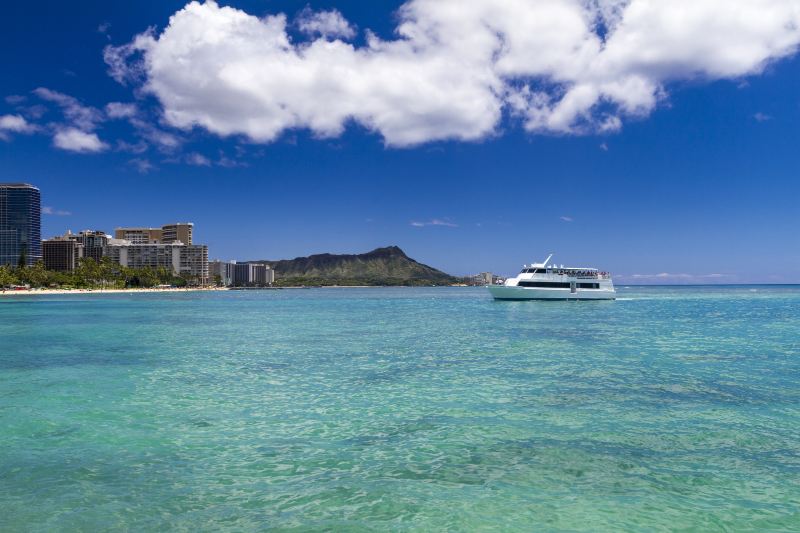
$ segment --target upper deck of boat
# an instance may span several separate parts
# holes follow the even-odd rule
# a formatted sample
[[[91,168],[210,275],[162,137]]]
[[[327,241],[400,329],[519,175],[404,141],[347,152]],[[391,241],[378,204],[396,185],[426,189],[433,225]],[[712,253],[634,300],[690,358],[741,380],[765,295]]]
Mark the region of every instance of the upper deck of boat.
[[[610,279],[610,273],[602,272],[597,269],[591,268],[575,268],[553,267],[525,267],[520,273],[520,275],[526,274],[552,276],[563,276],[580,279]]]

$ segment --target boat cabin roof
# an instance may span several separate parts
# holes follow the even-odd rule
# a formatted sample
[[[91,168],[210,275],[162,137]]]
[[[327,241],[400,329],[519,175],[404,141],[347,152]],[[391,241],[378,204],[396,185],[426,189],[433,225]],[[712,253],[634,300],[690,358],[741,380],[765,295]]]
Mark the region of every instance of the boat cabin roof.
[[[585,272],[597,272],[600,270],[596,268],[564,267],[560,267],[552,265],[545,267],[537,265],[533,265],[529,266],[525,265],[522,272],[532,272],[535,270],[552,270],[570,272],[576,272],[580,271]]]
[[[566,267],[553,264],[548,265],[553,254],[550,254],[544,262],[540,263],[533,263],[529,265],[525,264],[521,273],[547,273],[548,271],[552,272],[573,273],[590,273],[594,274],[599,273],[599,269],[586,267]]]

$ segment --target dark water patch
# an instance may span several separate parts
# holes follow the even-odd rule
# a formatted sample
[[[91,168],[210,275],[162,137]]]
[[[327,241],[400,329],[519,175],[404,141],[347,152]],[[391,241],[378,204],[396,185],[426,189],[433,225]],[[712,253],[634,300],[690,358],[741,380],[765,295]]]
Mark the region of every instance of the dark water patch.
[[[739,362],[747,360],[751,360],[761,358],[767,359],[772,356],[762,356],[747,354],[730,354],[708,353],[686,353],[688,354],[677,355],[673,356],[677,359],[693,362],[710,362],[714,363],[719,362],[725,363],[734,362]]]
[[[220,354],[216,357],[224,362],[224,365],[234,368],[239,371],[260,374],[271,374],[277,372],[281,372],[291,368],[293,366],[288,362],[283,362],[266,359],[257,354],[236,356],[235,358],[225,357],[225,354]]]
[[[639,384],[628,386],[621,384],[607,384],[602,387],[587,385],[579,387],[562,387],[560,391],[547,391],[546,395],[519,399],[523,405],[530,406],[573,407],[583,405],[606,405],[611,403],[641,411],[648,409],[658,410],[671,409],[681,406],[731,406],[735,407],[791,405],[797,403],[797,394],[785,391],[763,391],[742,387],[724,387],[677,384]]]
[[[53,343],[47,338],[37,340],[33,339],[30,344],[20,348],[14,353],[0,355],[0,369],[11,370],[38,370],[63,367],[96,366],[132,366],[155,363],[152,355],[139,352],[127,345],[123,346],[115,346],[101,345],[88,339]]]
[[[193,419],[189,421],[189,425],[190,425],[197,428],[209,428],[214,426],[214,425],[211,421],[202,419]]]
[[[444,417],[437,418],[431,417],[421,419],[392,424],[386,424],[381,427],[381,431],[378,433],[359,435],[342,440],[341,444],[346,447],[360,447],[381,446],[402,441],[409,438],[414,437],[421,433],[426,433],[436,431],[440,429],[448,423],[451,419]]]
[[[122,367],[144,365],[152,365],[152,361],[146,358],[120,357],[102,353],[92,353],[88,354],[75,354],[53,355],[35,354],[21,358],[6,358],[0,357],[0,370],[37,370],[86,366],[115,366]]]

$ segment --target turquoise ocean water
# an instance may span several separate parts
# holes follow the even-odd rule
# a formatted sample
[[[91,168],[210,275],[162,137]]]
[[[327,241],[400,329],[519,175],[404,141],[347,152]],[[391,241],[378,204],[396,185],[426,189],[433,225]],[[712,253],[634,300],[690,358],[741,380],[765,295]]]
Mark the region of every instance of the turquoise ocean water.
[[[617,302],[493,302],[484,289],[322,289],[251,292],[17,297],[0,299],[0,531],[248,531],[252,530],[565,531],[800,531],[800,287],[756,287],[622,288]]]

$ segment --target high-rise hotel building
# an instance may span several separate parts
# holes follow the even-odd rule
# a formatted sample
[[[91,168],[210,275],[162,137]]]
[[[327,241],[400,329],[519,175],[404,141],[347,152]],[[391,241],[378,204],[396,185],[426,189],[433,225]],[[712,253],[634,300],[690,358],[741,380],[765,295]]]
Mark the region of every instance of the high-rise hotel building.
[[[120,227],[115,229],[115,238],[131,241],[132,244],[159,244],[157,243],[169,244],[178,242],[188,245],[192,245],[193,227],[193,223],[176,223],[164,225],[160,228],[138,227]]]
[[[181,243],[168,243],[134,244],[129,241],[114,239],[104,249],[104,256],[109,258],[113,262],[125,267],[136,268],[166,268],[170,270],[176,275],[186,276],[193,279],[196,284],[207,284],[209,280],[208,247],[204,245],[185,245]]]
[[[161,242],[162,234],[162,230],[159,228],[135,227],[129,227],[125,228],[116,228],[115,231],[114,238],[128,241],[132,244],[138,245],[141,244],[156,244]]]
[[[169,243],[180,242],[187,245],[192,245],[193,223],[176,223],[162,226],[162,243]]]
[[[68,233],[68,235],[42,240],[43,258],[44,265],[47,270],[58,271],[74,271],[78,266],[79,260],[84,257],[84,247],[73,235]]]
[[[103,232],[98,230],[85,230],[75,234],[68,230],[64,235],[42,240],[42,246],[45,269],[57,271],[71,271],[78,267],[80,259],[85,258],[93,259],[98,262],[102,260],[105,248],[112,242],[122,242],[111,238]]]
[[[104,246],[104,255],[121,265],[133,268],[149,267],[154,268],[163,267],[172,269],[175,274],[193,278],[197,283],[205,284],[209,281],[208,246],[193,244],[193,222],[166,224],[160,228],[138,227],[121,227],[115,229],[115,239]]]
[[[271,286],[275,280],[275,274],[270,265],[257,263],[248,263],[226,262],[217,260],[209,263],[209,278],[211,282],[217,282],[223,286],[246,287],[262,287]]]
[[[7,265],[16,266],[23,262],[28,267],[42,259],[41,232],[41,203],[40,192],[38,188],[26,183],[0,183],[0,265]]]

